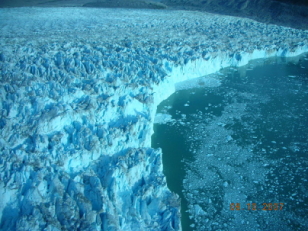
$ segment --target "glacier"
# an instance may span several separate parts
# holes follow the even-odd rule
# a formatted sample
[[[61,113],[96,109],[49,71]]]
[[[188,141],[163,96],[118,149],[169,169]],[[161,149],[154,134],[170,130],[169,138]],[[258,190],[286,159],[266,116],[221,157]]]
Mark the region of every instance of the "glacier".
[[[162,169],[162,151],[151,148],[151,138],[157,105],[176,91],[177,83],[200,77],[207,79],[208,75],[228,66],[243,66],[253,59],[277,56],[288,57],[295,56],[308,51],[308,31],[259,23],[249,19],[218,15],[202,12],[116,9],[46,8],[0,8],[0,67],[1,75],[0,88],[1,108],[0,127],[1,131],[0,142],[0,230],[181,230],[180,209],[180,198],[168,189]]]

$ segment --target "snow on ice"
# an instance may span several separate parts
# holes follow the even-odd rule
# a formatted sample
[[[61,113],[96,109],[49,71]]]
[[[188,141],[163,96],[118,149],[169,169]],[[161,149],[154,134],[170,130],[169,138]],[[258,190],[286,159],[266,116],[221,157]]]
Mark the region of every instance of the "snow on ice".
[[[181,230],[179,197],[168,190],[162,170],[161,151],[151,149],[151,138],[157,105],[174,92],[176,83],[216,72],[223,67],[245,65],[252,59],[274,56],[295,56],[308,51],[308,32],[271,25],[262,24],[248,19],[215,15],[201,12],[109,9],[47,8],[13,8],[0,10],[0,68],[1,72],[0,91],[0,126],[1,130],[0,143],[0,230]],[[201,214],[202,210],[196,206],[195,212]],[[218,80],[210,80],[211,84],[219,84]]]

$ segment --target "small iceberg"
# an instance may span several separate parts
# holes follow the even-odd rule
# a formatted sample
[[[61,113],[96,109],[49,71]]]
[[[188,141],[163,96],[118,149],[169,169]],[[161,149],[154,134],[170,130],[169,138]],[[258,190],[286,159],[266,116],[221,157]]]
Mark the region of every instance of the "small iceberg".
[[[172,119],[172,116],[168,114],[158,113],[157,113],[154,120],[154,123],[161,124],[166,124],[166,123],[175,121],[176,120]]]

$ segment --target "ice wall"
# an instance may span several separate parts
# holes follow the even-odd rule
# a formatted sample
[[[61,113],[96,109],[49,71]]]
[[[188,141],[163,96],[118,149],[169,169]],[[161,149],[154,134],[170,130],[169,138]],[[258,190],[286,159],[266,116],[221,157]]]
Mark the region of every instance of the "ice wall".
[[[1,72],[0,91],[0,132],[0,230],[180,230],[179,198],[168,190],[162,170],[161,151],[151,149],[151,137],[157,105],[175,91],[175,83],[215,72],[221,68],[232,65],[244,65],[251,59],[275,56],[293,56],[308,51],[308,32],[257,23],[252,20],[220,16],[197,12],[141,10],[57,8],[18,8],[0,10],[0,68]]]

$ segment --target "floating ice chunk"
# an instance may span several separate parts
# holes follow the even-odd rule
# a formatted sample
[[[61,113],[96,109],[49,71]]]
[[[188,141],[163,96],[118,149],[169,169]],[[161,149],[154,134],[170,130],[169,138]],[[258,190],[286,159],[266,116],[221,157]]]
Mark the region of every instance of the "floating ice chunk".
[[[226,139],[227,141],[228,142],[232,140],[233,140],[232,136],[228,135]]]
[[[155,117],[154,123],[163,124],[174,121],[172,118],[172,116],[168,114],[157,113]]]
[[[215,74],[210,74],[212,75],[208,75],[193,79],[183,81],[183,82],[176,83],[175,88],[176,86],[176,90],[181,90],[185,89],[209,87],[217,87],[221,85],[221,82],[219,78],[219,75]]]
[[[190,105],[186,103],[186,104],[183,105],[186,106],[186,107]]]
[[[223,127],[227,125],[224,123],[218,122],[217,124],[218,126],[222,126]]]

